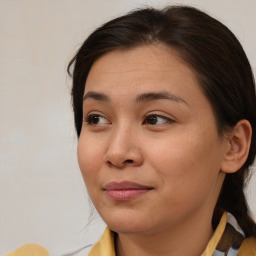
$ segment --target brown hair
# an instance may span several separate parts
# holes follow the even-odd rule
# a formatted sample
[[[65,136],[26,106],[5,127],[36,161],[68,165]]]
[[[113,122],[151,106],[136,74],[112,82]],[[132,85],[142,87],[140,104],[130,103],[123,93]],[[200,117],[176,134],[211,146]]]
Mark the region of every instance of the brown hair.
[[[247,119],[252,127],[252,141],[248,157],[244,165],[235,173],[226,175],[213,217],[213,225],[216,225],[215,221],[220,209],[228,211],[234,215],[247,236],[256,236],[256,226],[248,212],[248,208],[244,192],[244,188],[249,172],[249,168],[254,161],[256,150],[256,107],[255,84],[250,64],[240,43],[230,30],[220,22],[199,10],[188,6],[172,6],[160,10],[152,8],[148,8],[137,10],[108,22],[93,32],[85,41],[75,56],[70,62],[68,68],[69,74],[73,73],[72,98],[76,130],[79,138],[82,124],[82,105],[84,89],[87,76],[94,61],[104,54],[116,49],[126,49],[156,43],[161,43],[177,50],[181,57],[196,73],[200,86],[214,109],[220,136],[228,129],[233,128],[240,119]],[[74,64],[74,71],[70,71]]]

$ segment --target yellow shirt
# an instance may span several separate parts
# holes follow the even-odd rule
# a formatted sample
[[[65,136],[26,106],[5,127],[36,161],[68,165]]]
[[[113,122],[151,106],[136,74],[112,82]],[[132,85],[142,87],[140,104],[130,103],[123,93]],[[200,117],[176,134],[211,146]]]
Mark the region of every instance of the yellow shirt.
[[[88,256],[115,256],[114,241],[114,236],[113,231],[112,233],[108,227],[105,230],[105,231],[100,239],[95,245],[90,252]],[[226,214],[223,214],[220,223],[217,228],[214,234],[208,244],[204,252],[201,256],[212,256],[213,253],[224,231],[226,223]]]
[[[104,233],[100,239],[91,250],[88,256],[115,256],[114,241],[114,235],[112,231],[107,227]],[[215,251],[216,255],[226,255],[225,252],[220,252],[216,253],[216,247],[217,249],[219,243],[222,238],[227,225],[227,214],[225,211],[216,229],[205,250],[201,256],[212,256]],[[234,252],[234,255],[232,252],[227,255],[233,256],[231,255],[238,256],[256,256],[256,239],[254,238],[248,238],[243,240],[242,244],[239,249],[238,253]]]
[[[227,220],[227,213],[225,212],[222,217],[216,229],[205,250],[201,256],[223,255],[236,256],[256,256],[256,238],[249,238],[243,239],[241,246],[239,248],[238,252],[234,250],[234,252],[229,251],[232,242],[229,238],[233,239],[234,234],[230,234],[229,223]],[[87,256],[115,256],[114,239],[114,233],[107,227],[99,241],[96,243]],[[5,256],[49,256],[48,251],[42,247],[38,245],[33,244],[29,244],[23,246],[11,253]],[[226,244],[225,238],[228,242],[229,247],[225,247],[227,243]],[[225,234],[225,230],[229,229],[226,237]],[[224,253],[228,251],[228,255]],[[232,232],[237,232],[236,230]]]
[[[49,256],[49,255],[48,251],[41,246],[36,244],[27,244],[20,247],[16,250],[15,251],[8,254],[5,256]]]

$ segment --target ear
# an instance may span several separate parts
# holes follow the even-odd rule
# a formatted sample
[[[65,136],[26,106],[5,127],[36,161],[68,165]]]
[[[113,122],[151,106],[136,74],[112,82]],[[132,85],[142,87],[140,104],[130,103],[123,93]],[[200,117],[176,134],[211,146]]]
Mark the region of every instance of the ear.
[[[225,173],[233,173],[239,170],[243,165],[247,159],[250,147],[251,142],[252,130],[250,123],[246,120],[240,120],[232,130],[232,132],[228,133],[226,138],[227,140],[228,145],[221,165],[221,171]]]

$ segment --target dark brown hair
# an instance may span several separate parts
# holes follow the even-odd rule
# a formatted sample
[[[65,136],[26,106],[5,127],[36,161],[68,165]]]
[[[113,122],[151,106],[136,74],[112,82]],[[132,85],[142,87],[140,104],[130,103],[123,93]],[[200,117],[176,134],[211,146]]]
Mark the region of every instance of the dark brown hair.
[[[256,236],[256,226],[249,214],[244,189],[249,172],[249,168],[254,161],[256,150],[256,107],[255,84],[251,67],[242,46],[230,30],[220,22],[201,11],[192,7],[184,6],[172,6],[160,10],[152,8],[139,9],[108,22],[93,32],[85,41],[75,56],[69,64],[68,69],[69,74],[73,73],[72,98],[76,130],[79,138],[83,119],[82,106],[84,89],[87,76],[94,61],[104,54],[117,49],[126,49],[156,43],[161,43],[176,50],[180,56],[195,72],[203,92],[210,102],[215,113],[219,134],[221,135],[227,130],[235,126],[240,119],[247,119],[252,127],[252,140],[248,157],[244,165],[235,173],[226,175],[213,217],[213,225],[220,209],[228,211],[234,215],[247,236]]]

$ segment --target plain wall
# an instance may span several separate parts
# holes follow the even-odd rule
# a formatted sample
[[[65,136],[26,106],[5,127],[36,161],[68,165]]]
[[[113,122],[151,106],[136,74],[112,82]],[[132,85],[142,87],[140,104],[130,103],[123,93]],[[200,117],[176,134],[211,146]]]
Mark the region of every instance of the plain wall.
[[[104,22],[128,11],[133,8],[146,5],[163,6],[167,4],[179,3],[188,4],[201,8],[220,20],[232,30],[240,40],[249,58],[255,74],[256,66],[256,35],[255,31],[256,23],[256,0],[217,0],[213,1],[199,0],[183,1],[105,0],[0,0],[0,20],[1,24],[0,39],[0,172],[0,256],[25,243],[34,242],[41,244],[47,248],[52,255],[62,255],[96,241],[100,235],[105,225],[97,217],[91,224],[86,226],[89,214],[88,198],[76,160],[76,149],[77,141],[73,125],[73,120],[70,99],[70,86],[71,82],[66,73],[67,63],[84,39],[91,31]],[[256,217],[256,175],[254,174],[248,188],[248,199],[255,219]]]

